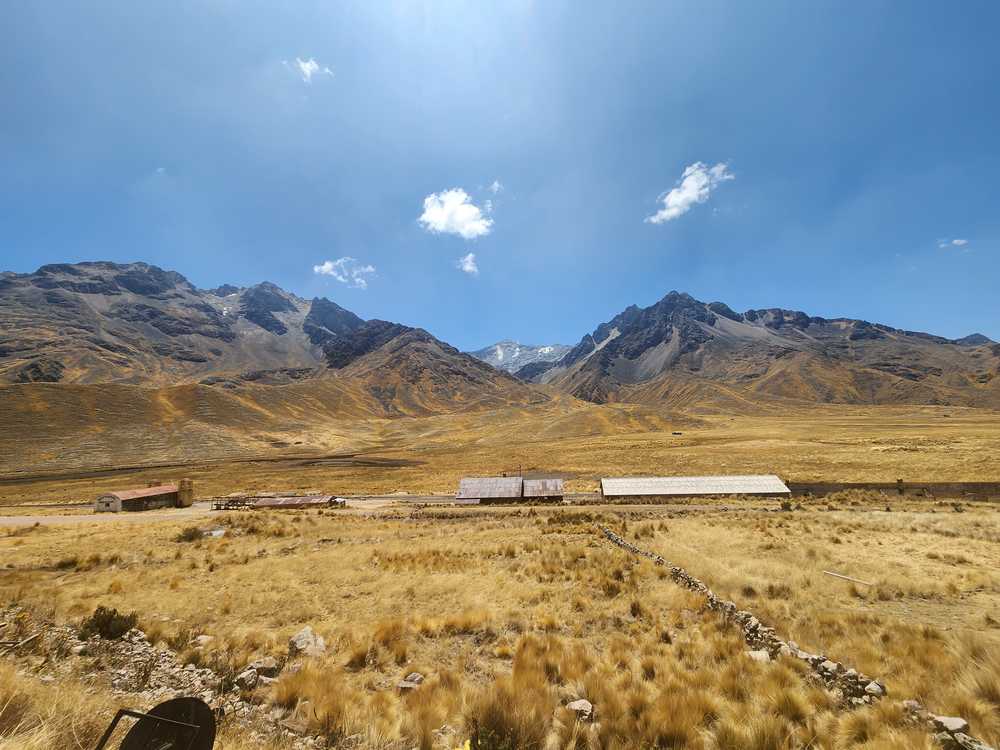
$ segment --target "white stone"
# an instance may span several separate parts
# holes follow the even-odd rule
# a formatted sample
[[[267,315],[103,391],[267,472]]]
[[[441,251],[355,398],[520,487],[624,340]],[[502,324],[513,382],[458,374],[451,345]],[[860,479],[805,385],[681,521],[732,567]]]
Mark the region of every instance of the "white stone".
[[[771,658],[769,654],[766,650],[753,650],[748,652],[748,656],[753,660],[757,662],[763,663],[767,663],[771,661]]]
[[[323,638],[315,634],[310,626],[306,626],[289,640],[289,655],[294,656],[301,654],[308,656],[318,656],[324,654],[326,650],[325,642]]]
[[[592,717],[593,713],[593,704],[585,699],[578,699],[567,704],[567,708],[575,712],[578,718],[585,721],[589,721]]]

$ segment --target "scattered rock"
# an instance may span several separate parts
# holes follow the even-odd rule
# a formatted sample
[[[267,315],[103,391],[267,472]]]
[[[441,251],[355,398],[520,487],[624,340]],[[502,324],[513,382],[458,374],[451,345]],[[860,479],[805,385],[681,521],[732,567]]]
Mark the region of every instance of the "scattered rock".
[[[993,750],[990,746],[962,732],[959,732],[952,735],[941,733],[950,739],[950,745],[945,742],[941,742],[942,746],[946,748],[953,747],[962,750]]]
[[[567,708],[576,713],[578,720],[589,721],[593,718],[593,707],[592,703],[585,699],[578,699],[567,704]]]
[[[303,719],[294,717],[279,721],[279,725],[283,728],[295,734],[304,735],[308,730],[308,723]]]
[[[289,640],[289,656],[293,657],[301,654],[307,656],[318,656],[324,654],[326,650],[325,642],[323,638],[315,634],[310,626],[306,626]]]

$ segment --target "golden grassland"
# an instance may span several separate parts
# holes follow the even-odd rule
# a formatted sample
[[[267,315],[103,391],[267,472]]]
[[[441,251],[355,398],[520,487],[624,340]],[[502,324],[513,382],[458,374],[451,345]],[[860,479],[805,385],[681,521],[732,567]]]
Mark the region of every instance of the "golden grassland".
[[[848,493],[783,513],[761,513],[761,502],[739,511],[678,511],[655,507],[432,509],[392,508],[370,515],[322,511],[232,513],[216,517],[226,536],[198,539],[173,520],[127,527],[113,523],[13,529],[0,538],[0,601],[17,602],[56,622],[79,622],[99,604],[135,611],[149,636],[182,652],[185,658],[231,675],[257,655],[285,656],[288,637],[307,624],[326,638],[329,652],[250,697],[297,714],[330,739],[370,748],[455,748],[476,731],[490,750],[522,748],[932,748],[925,731],[907,725],[897,700],[916,697],[937,713],[964,716],[983,740],[1000,742],[1000,530],[996,505],[973,502],[957,513],[950,504],[907,500],[887,510],[883,496]],[[669,559],[775,627],[779,635],[886,681],[892,701],[847,712],[793,660],[761,664],[749,659],[740,634],[703,608],[698,596],[673,584],[664,570],[608,545],[596,530],[601,522]],[[83,717],[95,705],[110,719],[112,699],[99,693],[74,706],[74,684],[45,685],[0,673],[0,706],[18,705],[18,716],[0,710],[0,747],[87,747],[99,722]],[[595,705],[596,722],[578,722],[564,704],[583,697]],[[413,670],[428,676],[419,690],[401,695],[395,684]],[[221,740],[222,750],[256,747],[248,738],[230,733]],[[826,575],[830,569],[874,583],[857,586]],[[216,636],[205,649],[190,645],[199,633]],[[52,701],[68,713],[58,720]]]
[[[29,441],[10,439],[4,459],[7,479],[0,481],[0,503],[90,501],[100,492],[189,476],[194,479],[197,496],[208,497],[246,490],[315,489],[337,494],[452,493],[463,475],[489,475],[520,470],[563,474],[570,492],[595,491],[601,476],[671,474],[775,473],[787,480],[872,481],[1000,481],[1000,413],[952,407],[876,407],[814,406],[785,414],[737,415],[677,415],[628,404],[594,405],[562,397],[547,405],[433,417],[348,421],[321,425],[303,423],[301,432],[281,433],[294,445],[267,453],[247,452],[239,462],[227,457],[209,461],[212,453],[180,431],[174,437],[181,462],[166,466],[123,470],[104,475],[78,475],[69,463],[66,475],[40,481],[12,481],[13,471],[30,471],[34,466]],[[72,444],[88,443],[89,467],[128,466],[114,426],[104,426],[98,435],[66,437]],[[397,461],[404,466],[364,465],[372,457]],[[325,457],[361,451],[357,459]]]

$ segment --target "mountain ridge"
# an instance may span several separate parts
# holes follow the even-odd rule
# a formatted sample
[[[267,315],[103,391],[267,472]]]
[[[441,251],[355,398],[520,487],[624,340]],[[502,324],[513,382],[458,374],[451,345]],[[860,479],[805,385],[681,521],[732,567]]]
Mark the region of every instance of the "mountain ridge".
[[[51,264],[31,274],[4,274],[0,279],[0,383],[118,384],[160,388],[190,384],[229,390],[334,379],[358,402],[366,403],[374,415],[427,414],[465,408],[536,402],[542,396],[526,384],[463,353],[421,329],[381,320],[365,320],[326,298],[305,300],[267,281],[248,287],[225,285],[209,290],[198,289],[180,274],[145,263],[120,264],[100,261],[75,264]],[[446,382],[431,375],[436,371],[447,373]],[[393,358],[386,358],[383,347],[393,351]]]
[[[674,290],[648,307],[629,306],[572,345],[531,346],[508,340],[465,354],[420,328],[378,319],[366,320],[327,298],[303,299],[267,281],[245,288],[227,284],[200,290],[181,274],[144,263],[95,262],[50,264],[28,274],[0,273],[0,383],[125,384],[160,387],[188,384],[231,390],[337,378],[360,391],[354,398],[383,415],[427,413],[514,403],[531,404],[557,390],[594,403],[621,401],[655,406],[780,399],[798,403],[931,404],[1000,407],[1000,345],[979,333],[952,339],[852,318],[825,318],[778,307],[737,312],[721,301],[704,302]]]
[[[738,314],[722,302],[702,302],[687,294],[673,291],[645,309],[633,304],[586,335],[561,359],[525,373],[532,382],[545,383],[583,399],[599,403],[607,401],[664,402],[674,384],[691,379],[733,386],[748,394],[777,396],[794,400],[839,403],[932,403],[1000,407],[1000,346],[978,334],[955,340],[850,318],[824,318],[781,308],[752,309]]]

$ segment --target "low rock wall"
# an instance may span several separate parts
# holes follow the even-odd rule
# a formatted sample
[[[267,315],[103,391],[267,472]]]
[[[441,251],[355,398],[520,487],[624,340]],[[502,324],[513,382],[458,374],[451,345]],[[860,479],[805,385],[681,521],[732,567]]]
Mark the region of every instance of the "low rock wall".
[[[718,597],[709,587],[679,566],[671,565],[661,556],[642,549],[605,527],[600,527],[602,533],[613,544],[631,553],[651,560],[657,565],[669,568],[671,579],[679,585],[704,595],[708,608],[719,613],[728,621],[740,628],[753,658],[765,651],[769,660],[782,656],[801,660],[809,666],[813,674],[847,706],[855,707],[873,703],[887,695],[886,687],[880,680],[871,678],[821,654],[813,654],[801,649],[793,642],[780,639],[772,628],[764,625],[752,613],[738,608],[735,603]],[[925,725],[943,747],[965,750],[994,750],[966,733],[968,725],[961,719],[931,715],[917,701],[904,701],[903,706],[913,720]]]

